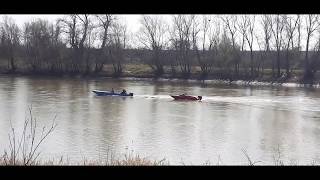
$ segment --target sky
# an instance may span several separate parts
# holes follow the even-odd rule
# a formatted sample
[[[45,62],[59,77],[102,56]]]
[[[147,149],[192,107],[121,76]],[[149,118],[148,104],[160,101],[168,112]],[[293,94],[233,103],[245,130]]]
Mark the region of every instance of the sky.
[[[18,14],[20,15],[9,14],[11,15],[6,15],[13,18],[17,24],[21,27],[23,26],[24,22],[30,21],[30,20],[39,18],[47,20],[52,22],[61,17],[65,16],[66,15],[56,14],[49,15],[47,14],[32,14],[24,15]],[[122,15],[126,22],[127,22],[128,28],[131,32],[135,32],[139,30],[139,19],[141,15]],[[1,20],[4,15],[0,15],[0,20]]]

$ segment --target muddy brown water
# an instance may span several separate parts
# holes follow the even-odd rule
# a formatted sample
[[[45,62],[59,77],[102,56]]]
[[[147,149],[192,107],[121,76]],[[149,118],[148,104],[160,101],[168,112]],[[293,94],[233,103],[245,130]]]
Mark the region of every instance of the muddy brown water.
[[[0,76],[0,149],[1,153],[8,144],[8,133],[10,129],[10,120],[17,131],[21,128],[27,113],[28,107],[32,106],[33,116],[37,118],[38,127],[50,124],[55,115],[58,126],[51,136],[40,147],[41,159],[56,158],[63,156],[71,161],[83,160],[84,156],[88,159],[101,159],[112,151],[119,155],[131,153],[157,160],[165,158],[172,164],[202,164],[208,161],[212,164],[243,164],[247,163],[243,150],[255,161],[261,161],[261,164],[273,164],[279,148],[282,160],[287,163],[310,164],[313,160],[317,161],[320,154],[320,89],[289,87],[247,87],[220,85],[204,85],[198,82],[135,80],[94,79],[31,77],[16,77]],[[91,90],[112,90],[119,91],[123,89],[134,93],[134,97],[97,97]],[[168,94],[182,94],[203,95],[203,100],[194,102],[174,101]]]

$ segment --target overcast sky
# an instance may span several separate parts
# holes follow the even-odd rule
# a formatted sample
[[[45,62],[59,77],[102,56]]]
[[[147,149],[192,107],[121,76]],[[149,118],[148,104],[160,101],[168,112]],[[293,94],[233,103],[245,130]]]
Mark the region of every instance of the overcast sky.
[[[37,14],[19,15],[9,14],[11,15],[6,15],[15,19],[16,22],[21,28],[24,23],[25,22],[30,21],[30,20],[39,18],[48,20],[49,21],[54,21],[58,18],[65,16],[65,15],[56,14],[56,15],[41,14]],[[127,22],[128,28],[132,32],[136,32],[139,28],[139,19],[141,15],[122,15],[124,20]],[[5,15],[0,15],[1,19]]]

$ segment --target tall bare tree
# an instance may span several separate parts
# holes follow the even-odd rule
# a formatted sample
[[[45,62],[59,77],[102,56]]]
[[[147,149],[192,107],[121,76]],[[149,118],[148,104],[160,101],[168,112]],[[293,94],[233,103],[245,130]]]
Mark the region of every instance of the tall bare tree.
[[[305,59],[304,76],[303,78],[305,82],[306,81],[313,80],[314,76],[314,74],[311,69],[309,61],[309,47],[310,39],[312,36],[314,31],[318,28],[320,24],[319,23],[319,15],[314,15],[308,14],[310,15],[305,16],[306,28],[306,35],[307,37],[306,42]]]
[[[63,64],[64,56],[63,50],[67,48],[66,47],[62,40],[61,33],[61,28],[58,22],[54,24],[50,24],[49,27],[50,41],[49,46],[48,48],[50,49],[48,57],[49,58],[48,65],[48,70],[52,73],[60,73],[64,72]]]
[[[49,47],[50,43],[50,37],[49,26],[48,21],[47,21],[39,19],[34,21],[25,23],[24,28],[24,44],[26,52],[27,63],[31,69],[32,72],[40,72],[44,70],[46,65],[49,58],[48,56],[50,51]]]
[[[210,20],[208,16],[204,15],[201,17],[196,16],[193,20],[192,27],[192,41],[193,51],[194,51],[196,56],[195,56],[200,66],[201,70],[201,79],[202,79],[206,78],[208,74],[211,69],[211,65],[210,60],[208,56],[208,49],[206,45],[206,40],[208,35],[208,31],[210,27]],[[201,48],[199,48],[199,43],[201,43]]]
[[[286,58],[286,76],[289,77],[290,77],[290,66],[289,57],[290,47],[293,48],[293,39],[294,33],[296,30],[300,17],[299,15],[295,18],[291,16],[284,15],[283,18],[284,18],[285,28],[285,36],[286,44],[285,42]]]
[[[255,34],[256,41],[259,49],[258,53],[258,57],[256,58],[257,60],[257,75],[258,77],[263,76],[264,70],[264,61],[266,54],[263,46],[264,42],[263,38],[259,37],[259,35],[257,34]],[[260,71],[261,69],[261,73]]]
[[[125,54],[124,49],[126,48],[127,34],[127,28],[126,24],[123,23],[118,20],[113,23],[111,29],[112,29],[111,36],[111,41],[109,49],[109,54],[113,67],[114,72],[114,76],[118,77],[119,76],[121,75],[123,70],[123,66],[122,64],[125,59]]]
[[[232,80],[234,74],[232,72],[232,66],[234,63],[234,57],[233,55],[235,50],[233,49],[232,45],[232,41],[230,37],[228,36],[226,31],[223,31],[222,34],[221,38],[218,45],[218,54],[217,59],[215,62],[215,67],[218,68],[218,69],[216,73],[218,76],[218,78],[227,79]],[[240,49],[237,45],[235,49],[239,51]]]
[[[242,54],[246,59],[247,55],[246,51],[247,52],[244,48],[247,43],[248,45],[248,41],[247,39],[249,31],[248,26],[249,28],[249,20],[250,22],[249,16],[245,15],[241,15],[238,20],[237,22],[237,26],[242,37],[241,40],[241,48]],[[245,60],[244,65],[244,70],[247,77],[248,71],[248,66]],[[250,67],[253,67],[253,65],[250,60]],[[252,73],[250,70],[250,75],[248,76],[252,77]],[[251,61],[251,58],[250,59]]]
[[[164,73],[164,64],[162,56],[163,52],[162,52],[166,46],[167,42],[168,44],[167,37],[167,32],[168,28],[165,22],[160,16],[152,15],[144,15],[140,20],[142,26],[138,35],[139,40],[143,44],[145,48],[151,50],[152,52],[150,59],[151,60],[149,64],[151,68],[155,71],[155,75],[158,76]]]
[[[191,72],[191,61],[190,52],[192,43],[191,40],[191,31],[193,20],[196,17],[193,15],[174,15],[173,18],[173,22],[171,34],[171,38],[172,44],[177,54],[177,58],[178,64],[180,67],[182,73],[185,78],[189,76]]]
[[[90,15],[85,14],[83,15],[76,15],[79,20],[80,24],[80,32],[79,34],[81,35],[79,44],[77,50],[78,50],[77,53],[78,54],[77,56],[80,62],[79,61],[80,67],[80,71],[84,69],[85,69],[85,72],[88,72],[89,65],[87,61],[84,56],[86,52],[85,43],[87,39],[90,35],[89,33],[90,31]],[[85,67],[83,69],[83,63]]]
[[[209,67],[212,69],[213,69],[213,65],[219,55],[219,45],[221,41],[221,35],[222,27],[221,29],[222,24],[221,23],[220,18],[216,17],[212,17],[210,21],[210,25],[208,37],[209,41],[209,45],[208,50],[210,63],[213,64]]]
[[[236,15],[226,15],[221,17],[229,33],[231,38],[230,37],[232,44],[232,60],[234,63],[234,72],[235,76],[238,76],[239,74],[240,59],[239,56],[236,55],[236,39],[237,34],[236,34],[239,28],[237,27],[238,23],[238,19]]]
[[[71,72],[77,73],[81,71],[83,66],[84,55],[85,49],[84,44],[87,38],[88,34],[89,27],[91,22],[91,16],[86,14],[82,15],[75,14],[73,15],[69,15],[59,20],[63,29],[63,32],[67,34],[69,43],[71,47],[73,52],[72,53]]]
[[[250,59],[251,77],[254,77],[254,65],[255,67],[253,60],[253,48],[254,34],[255,18],[255,16],[253,15],[249,16],[244,16],[245,20],[246,18],[248,23],[247,26],[247,30],[246,32],[248,33],[244,33],[245,39],[246,39],[250,49]]]
[[[1,53],[5,54],[5,55],[8,60],[8,67],[9,71],[14,72],[17,68],[15,61],[16,52],[20,44],[20,30],[16,23],[15,23],[13,19],[7,16],[4,16],[3,18],[3,22],[1,25],[2,42],[3,48],[4,51]]]
[[[66,64],[66,69],[71,72],[75,72],[78,71],[77,59],[77,52],[79,41],[79,37],[78,39],[79,34],[78,19],[76,15],[72,14],[72,15],[65,16],[65,17],[58,20],[58,22],[61,26],[62,28],[62,32],[66,34],[67,36],[67,40],[68,44],[71,48],[71,52],[70,57],[71,61],[70,62]]]
[[[297,23],[297,34],[298,32],[297,41],[296,39],[297,43],[298,51],[300,52],[302,50],[301,43],[301,36],[302,32],[301,34],[302,24],[302,19],[300,16]],[[294,47],[294,41],[292,41],[292,47]]]
[[[280,54],[282,46],[283,41],[283,37],[284,21],[283,22],[284,18],[283,19],[281,15],[275,15],[272,19],[272,30],[274,41],[274,45],[276,49],[276,53],[277,71],[277,76],[275,77],[280,77],[280,68],[281,70],[280,63]],[[275,76],[275,74],[273,70],[272,75],[274,78]],[[273,66],[274,68],[274,64],[273,62]]]
[[[108,56],[108,49],[107,49],[110,42],[110,40],[111,26],[114,20],[114,15],[106,14],[104,15],[98,15],[96,16],[98,20],[98,29],[102,29],[101,30],[99,38],[101,41],[99,55],[96,59],[95,66],[95,72],[98,72],[102,71],[104,65],[107,61],[106,59]]]
[[[260,50],[264,51],[263,54],[265,55],[263,55],[261,60],[263,61],[262,64],[262,77],[264,73],[264,62],[266,58],[270,57],[270,41],[272,34],[271,26],[272,24],[272,20],[270,15],[262,15],[260,23],[261,23],[263,30],[263,39],[264,41],[263,46],[264,48],[262,50],[261,46],[263,45],[260,45]],[[274,71],[274,62],[272,68],[273,73]]]
[[[91,65],[94,64],[91,62],[96,62],[96,60],[97,56],[93,56],[93,53],[96,48],[94,45],[96,41],[97,37],[96,25],[92,24],[90,24],[88,28],[87,33],[88,34],[85,42],[84,45],[85,50],[84,55],[85,67],[84,74],[88,74],[91,73],[92,67]]]

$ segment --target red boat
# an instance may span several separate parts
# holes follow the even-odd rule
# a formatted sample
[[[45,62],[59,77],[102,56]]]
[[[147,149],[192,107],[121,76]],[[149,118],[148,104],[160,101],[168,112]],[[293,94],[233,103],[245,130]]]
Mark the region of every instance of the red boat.
[[[198,97],[194,96],[191,96],[183,94],[181,95],[175,95],[177,96],[173,95],[169,95],[172,97],[176,100],[201,100],[202,98],[202,96],[196,96]]]

